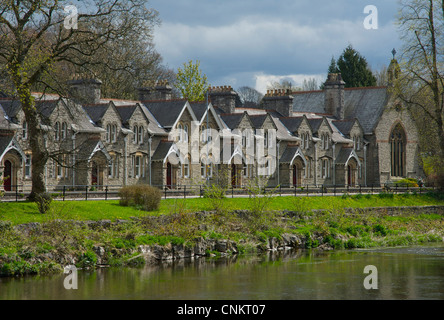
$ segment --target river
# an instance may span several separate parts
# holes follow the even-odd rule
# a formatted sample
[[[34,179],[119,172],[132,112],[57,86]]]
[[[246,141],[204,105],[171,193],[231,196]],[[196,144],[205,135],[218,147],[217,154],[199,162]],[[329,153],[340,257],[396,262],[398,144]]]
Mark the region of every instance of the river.
[[[0,300],[106,300],[110,299],[127,300],[284,300],[306,299],[315,300],[321,299],[334,300],[372,300],[376,299],[399,300],[413,299],[444,300],[444,245],[436,245],[432,246],[334,251],[302,250],[231,258],[210,258],[173,262],[159,266],[147,266],[136,268],[105,268],[90,272],[78,270],[77,290],[66,290],[63,282],[68,275],[37,276],[18,278],[0,278]],[[377,289],[365,289],[364,283],[369,276],[377,277]],[[377,272],[364,273],[364,268],[369,265],[376,267]]]

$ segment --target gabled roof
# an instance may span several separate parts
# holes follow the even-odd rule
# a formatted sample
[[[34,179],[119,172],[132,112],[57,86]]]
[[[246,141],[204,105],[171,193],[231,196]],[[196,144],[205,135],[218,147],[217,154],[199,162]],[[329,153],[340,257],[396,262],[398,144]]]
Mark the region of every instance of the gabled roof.
[[[116,106],[116,108],[120,116],[122,123],[126,125],[131,118],[135,111],[138,107],[135,103],[134,105],[124,105]]]
[[[237,128],[245,115],[245,113],[235,113],[231,114],[221,114],[220,116],[222,120],[227,126],[229,129],[233,130]]]
[[[387,87],[365,87],[361,88],[346,88],[344,91],[344,105],[345,109],[344,114],[344,119],[352,119],[357,118],[366,134],[371,134],[375,128],[382,113],[384,108],[387,104],[389,97],[389,95]],[[325,112],[324,104],[325,104],[325,91],[309,91],[307,92],[293,92],[293,112],[304,112],[321,114]]]
[[[279,161],[280,163],[285,164],[293,164],[294,161],[296,157],[300,157],[304,164],[305,167],[307,163],[305,158],[299,146],[287,146],[282,156]]]
[[[356,119],[351,119],[347,120],[333,120],[332,123],[344,136],[348,137],[350,136],[350,132],[354,125],[356,121]]]
[[[93,122],[98,123],[100,123],[104,115],[108,109],[109,108],[109,104],[99,104],[95,105],[83,105],[83,108]]]
[[[278,119],[282,122],[282,123],[290,132],[294,133],[298,131],[299,127],[303,121],[304,117],[282,117]]]
[[[12,150],[15,150],[22,158],[23,159],[26,157],[20,145],[14,137],[13,135],[3,135],[1,136],[0,137],[0,161],[3,161],[2,160],[6,153],[7,153]]]
[[[361,166],[361,163],[354,149],[350,147],[342,147],[335,162],[337,164],[343,165],[347,165],[350,159],[353,158],[357,161],[358,165]]]
[[[253,124],[254,127],[258,129],[262,127],[265,121],[269,115],[267,114],[264,114],[260,115],[250,115],[250,119]]]
[[[187,106],[188,105],[187,101],[182,99],[183,100],[175,100],[159,101],[145,102],[145,105],[152,114],[163,128],[171,128],[175,125],[179,118],[182,113]],[[190,109],[190,110],[194,117],[191,107]]]
[[[15,122],[16,124],[17,118],[16,120],[17,116],[21,109],[21,103],[17,100],[0,100],[0,105],[3,109],[5,114],[9,119],[9,120]]]

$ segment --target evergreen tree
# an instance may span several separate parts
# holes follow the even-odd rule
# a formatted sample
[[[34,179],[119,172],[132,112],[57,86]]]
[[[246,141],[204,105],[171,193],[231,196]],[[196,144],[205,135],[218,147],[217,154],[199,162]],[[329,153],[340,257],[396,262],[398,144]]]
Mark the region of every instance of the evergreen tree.
[[[334,58],[334,56],[332,56],[331,62],[329,67],[328,70],[328,74],[333,73],[338,73],[340,72],[337,66],[336,61]]]
[[[368,66],[366,59],[357,51],[350,45],[343,51],[336,64],[338,72],[341,73],[342,77],[346,84],[346,87],[361,87],[376,86],[376,78],[371,71]]]

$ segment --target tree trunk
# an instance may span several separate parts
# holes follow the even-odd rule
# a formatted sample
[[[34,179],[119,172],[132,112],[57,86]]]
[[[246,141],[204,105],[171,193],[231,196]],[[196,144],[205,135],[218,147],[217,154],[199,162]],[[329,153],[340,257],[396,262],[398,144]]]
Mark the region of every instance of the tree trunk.
[[[39,115],[34,103],[34,100],[31,94],[31,90],[28,88],[22,88],[18,90],[20,98],[26,121],[28,125],[30,146],[32,154],[32,188],[29,200],[34,201],[36,196],[46,192],[45,173],[45,166],[49,156],[49,153],[46,148],[45,143],[45,133],[40,127]]]

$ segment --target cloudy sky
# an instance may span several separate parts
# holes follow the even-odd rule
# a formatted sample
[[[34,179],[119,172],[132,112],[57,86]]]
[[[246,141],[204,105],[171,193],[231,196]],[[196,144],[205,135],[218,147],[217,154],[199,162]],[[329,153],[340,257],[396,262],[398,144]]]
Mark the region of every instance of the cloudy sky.
[[[151,7],[158,11],[162,24],[156,29],[155,36],[156,47],[164,59],[164,63],[175,70],[189,60],[200,61],[202,70],[208,77],[212,86],[229,85],[236,89],[242,86],[252,86],[263,93],[270,81],[285,79],[290,80],[296,85],[300,85],[304,78],[315,78],[324,81],[332,56],[338,58],[344,49],[350,44],[366,58],[371,68],[378,70],[389,63],[392,49],[396,47],[400,51],[401,44],[395,23],[399,0],[273,0],[150,0]],[[378,10],[363,12],[367,5],[372,5]],[[369,19],[377,14],[377,19]]]

